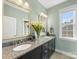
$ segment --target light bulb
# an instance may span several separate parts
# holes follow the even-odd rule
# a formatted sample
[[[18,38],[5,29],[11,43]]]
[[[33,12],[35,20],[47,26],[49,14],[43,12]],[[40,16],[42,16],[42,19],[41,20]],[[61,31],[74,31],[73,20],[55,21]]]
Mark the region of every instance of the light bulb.
[[[16,4],[18,5],[22,5],[23,3],[23,1],[21,0],[16,0]]]
[[[47,18],[48,16],[42,12],[42,13],[39,15],[44,17]]]
[[[28,2],[25,2],[23,7],[29,9],[30,8]]]

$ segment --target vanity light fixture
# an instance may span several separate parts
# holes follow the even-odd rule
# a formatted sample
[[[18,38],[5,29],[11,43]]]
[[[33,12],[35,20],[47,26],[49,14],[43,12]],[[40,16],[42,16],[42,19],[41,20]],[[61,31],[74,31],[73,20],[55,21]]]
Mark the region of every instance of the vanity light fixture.
[[[28,2],[24,0],[7,0],[7,1],[16,5],[20,7],[25,9],[30,10],[30,7]]]
[[[29,2],[25,2],[23,6],[23,8],[31,9],[30,8],[30,7],[28,3]]]
[[[48,17],[45,13],[41,12],[40,15],[41,16],[45,17],[46,19]]]
[[[14,4],[18,5],[22,5],[23,3],[23,1],[21,0],[6,0]]]
[[[21,5],[23,4],[23,1],[21,0],[17,0],[16,3],[16,4]]]

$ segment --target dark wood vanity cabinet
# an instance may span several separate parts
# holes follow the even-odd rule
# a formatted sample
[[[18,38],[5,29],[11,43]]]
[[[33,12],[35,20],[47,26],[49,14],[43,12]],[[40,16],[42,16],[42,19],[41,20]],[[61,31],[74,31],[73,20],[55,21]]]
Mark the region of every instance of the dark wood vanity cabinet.
[[[49,49],[48,51],[49,47],[48,43],[46,43],[42,45],[42,51],[41,49],[42,53],[42,59],[49,59]]]
[[[53,39],[48,42],[42,45],[42,59],[49,59],[51,55],[52,55],[55,50],[55,39]]]
[[[39,47],[29,52],[22,56],[16,59],[42,59],[41,56],[42,58],[41,53],[41,47]]]
[[[49,53],[48,51],[49,56],[48,54],[49,58],[53,53],[54,51],[55,53],[55,39],[52,39],[52,40],[48,42],[48,49]]]
[[[55,50],[55,39],[52,39],[52,40],[46,43],[41,46],[36,48],[36,49],[33,50],[28,53],[27,53],[24,55],[16,59],[49,59],[51,55],[52,55]]]

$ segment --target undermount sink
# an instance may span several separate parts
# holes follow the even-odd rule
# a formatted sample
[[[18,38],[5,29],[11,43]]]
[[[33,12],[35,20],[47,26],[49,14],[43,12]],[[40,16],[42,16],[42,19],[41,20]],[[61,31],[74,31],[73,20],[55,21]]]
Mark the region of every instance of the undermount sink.
[[[30,46],[31,48],[31,44],[24,44],[19,46],[18,46],[13,49],[13,51],[21,51],[29,48]]]
[[[49,36],[45,36],[44,38],[51,38]]]

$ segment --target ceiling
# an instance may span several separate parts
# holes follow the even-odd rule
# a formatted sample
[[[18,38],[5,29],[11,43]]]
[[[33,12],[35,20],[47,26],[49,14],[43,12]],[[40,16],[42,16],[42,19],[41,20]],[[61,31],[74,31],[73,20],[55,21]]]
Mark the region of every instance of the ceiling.
[[[59,4],[64,2],[68,0],[38,0],[46,9],[47,7],[47,9]]]

